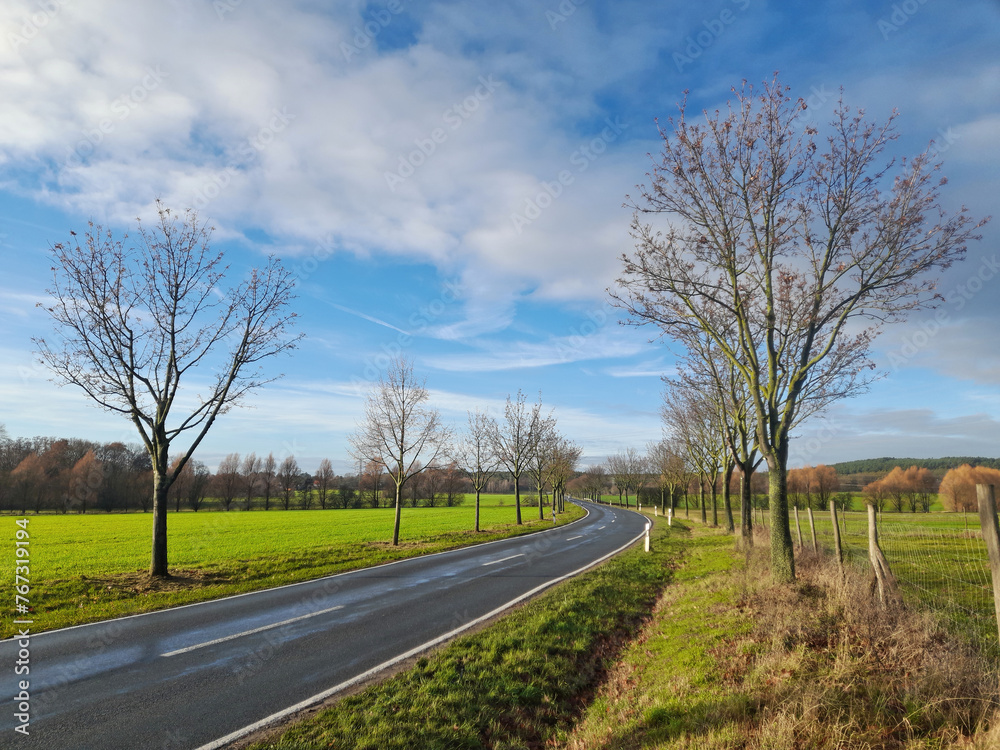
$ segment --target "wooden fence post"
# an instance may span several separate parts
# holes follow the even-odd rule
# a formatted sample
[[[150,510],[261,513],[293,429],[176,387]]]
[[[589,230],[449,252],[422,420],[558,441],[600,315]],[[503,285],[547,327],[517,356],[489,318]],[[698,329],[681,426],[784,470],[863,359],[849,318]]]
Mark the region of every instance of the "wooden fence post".
[[[797,534],[798,546],[800,549],[803,547],[803,543],[802,532],[800,523],[798,507],[795,504],[794,509],[795,523]]]
[[[1000,635],[1000,528],[998,524],[994,485],[976,484],[979,517],[984,540],[986,544],[989,556],[995,608],[998,622],[998,635]]]
[[[869,543],[869,557],[877,585],[880,601],[884,608],[888,598],[895,595],[896,587],[895,580],[887,561],[878,543],[876,512],[874,505],[868,503]]]
[[[818,552],[817,538],[814,519],[813,510],[810,505],[807,510],[811,533],[812,548],[814,553]]]
[[[840,530],[838,521],[836,505],[834,501],[830,499],[829,506],[831,516],[834,541],[835,553],[838,565],[841,575],[843,575],[843,555]]]

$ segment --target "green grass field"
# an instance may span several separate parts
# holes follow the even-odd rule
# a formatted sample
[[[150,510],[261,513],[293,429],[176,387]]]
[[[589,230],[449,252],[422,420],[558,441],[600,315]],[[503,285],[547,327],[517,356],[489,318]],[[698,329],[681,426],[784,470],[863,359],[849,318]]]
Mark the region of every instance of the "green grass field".
[[[152,514],[70,515],[29,516],[31,588],[35,632],[265,588],[551,527],[551,520],[538,521],[537,509],[522,508],[523,526],[516,526],[513,496],[485,495],[481,509],[481,533],[474,533],[474,502],[457,507],[402,509],[399,547],[391,547],[394,509],[171,513],[168,518],[169,559],[172,579],[152,582],[144,573],[149,563],[152,527]],[[0,571],[4,581],[14,581],[15,516],[0,519],[8,546]],[[579,507],[567,504],[567,512],[558,516],[558,524],[569,523],[585,514]],[[3,638],[14,633],[9,619],[4,622]]]

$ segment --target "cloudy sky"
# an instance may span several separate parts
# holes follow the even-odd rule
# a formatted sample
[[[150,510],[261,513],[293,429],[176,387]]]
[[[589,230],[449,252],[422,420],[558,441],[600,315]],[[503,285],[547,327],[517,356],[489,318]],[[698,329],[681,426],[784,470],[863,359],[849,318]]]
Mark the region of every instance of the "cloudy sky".
[[[88,404],[81,393],[54,385],[33,359],[31,337],[50,334],[48,317],[36,308],[51,280],[49,248],[92,221],[123,231],[150,214],[156,197],[176,208],[192,207],[215,227],[214,245],[225,250],[236,276],[276,253],[297,276],[302,345],[271,367],[286,377],[256,394],[251,407],[222,417],[197,455],[212,466],[228,451],[293,454],[310,470],[325,456],[347,470],[346,437],[356,424],[366,386],[394,352],[412,357],[445,417],[459,424],[468,408],[497,408],[518,388],[554,407],[562,431],[584,447],[586,462],[659,438],[660,375],[671,370],[674,357],[652,331],[624,328],[606,300],[623,252],[631,250],[625,196],[642,182],[658,145],[655,119],[672,115],[684,89],[696,110],[718,108],[743,78],[757,83],[779,72],[818,123],[829,117],[841,85],[848,102],[880,118],[899,109],[897,156],[919,154],[933,140],[950,181],[943,199],[951,210],[965,204],[977,218],[994,212],[1000,190],[1000,2],[836,0],[805,5],[746,0],[701,3],[568,0],[496,2],[262,2],[258,0],[173,0],[157,4],[104,0],[5,0],[0,7],[0,416],[10,434],[136,440],[129,424]],[[792,465],[877,456],[1000,455],[999,222],[942,281],[945,305],[884,332],[875,355],[886,376],[870,390],[800,427]]]

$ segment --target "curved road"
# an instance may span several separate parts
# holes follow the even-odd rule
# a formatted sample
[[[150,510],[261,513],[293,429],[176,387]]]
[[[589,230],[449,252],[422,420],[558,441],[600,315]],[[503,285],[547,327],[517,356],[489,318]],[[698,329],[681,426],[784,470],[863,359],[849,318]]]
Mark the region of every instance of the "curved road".
[[[470,627],[629,546],[643,535],[647,520],[634,512],[580,501],[590,513],[584,519],[553,530],[351,572],[309,582],[100,623],[31,636],[30,679],[31,717],[28,738],[15,731],[14,707],[18,689],[14,670],[19,645],[14,640],[0,641],[0,703],[7,707],[0,715],[0,747],[110,750],[114,748],[217,748],[343,690]]]

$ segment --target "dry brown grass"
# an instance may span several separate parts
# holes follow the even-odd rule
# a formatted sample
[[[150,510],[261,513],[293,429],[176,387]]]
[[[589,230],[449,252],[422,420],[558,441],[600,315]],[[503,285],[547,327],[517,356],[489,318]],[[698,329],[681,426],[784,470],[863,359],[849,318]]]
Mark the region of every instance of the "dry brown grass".
[[[757,730],[746,748],[928,748],[960,743],[987,725],[995,707],[997,673],[930,614],[893,604],[883,607],[872,594],[868,575],[849,566],[843,579],[833,564],[805,552],[797,560],[798,580],[794,586],[768,585],[763,560],[755,554],[746,569],[742,597],[737,606],[753,616],[756,626],[750,638],[758,643],[757,657],[744,676],[742,689],[759,697],[762,708]]]

